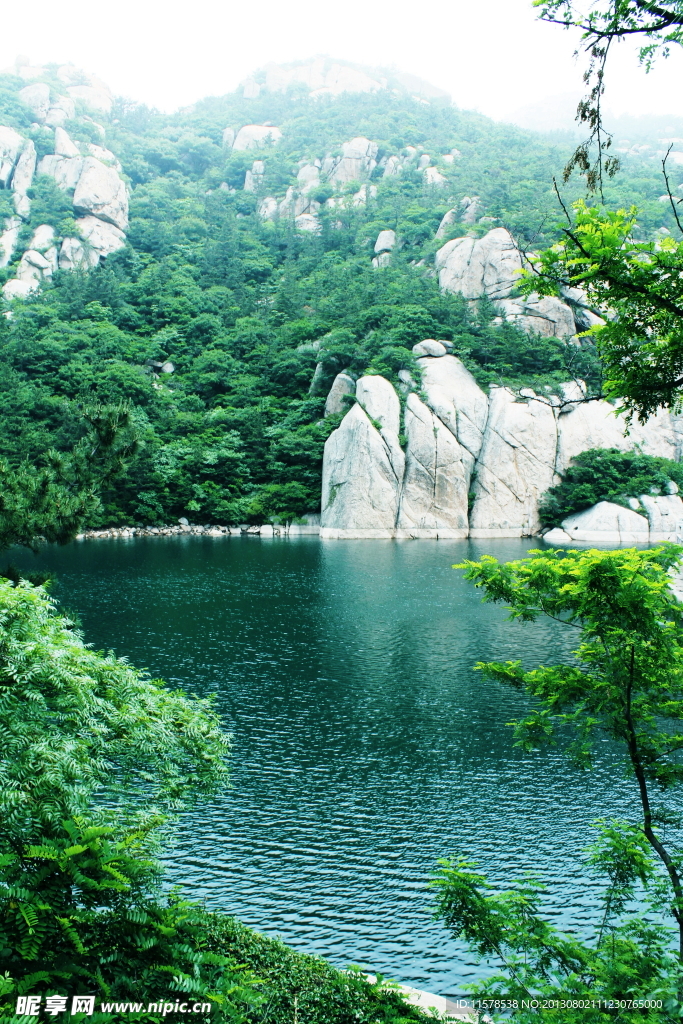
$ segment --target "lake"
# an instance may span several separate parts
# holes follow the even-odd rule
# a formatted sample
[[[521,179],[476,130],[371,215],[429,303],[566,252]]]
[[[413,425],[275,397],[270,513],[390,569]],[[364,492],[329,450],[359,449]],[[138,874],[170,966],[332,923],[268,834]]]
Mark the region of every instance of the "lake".
[[[487,605],[451,564],[489,552],[502,559],[518,557],[539,541],[321,541],[313,536],[290,539],[175,537],[79,542],[33,555],[13,552],[13,561],[27,571],[48,567],[59,575],[55,595],[81,618],[86,640],[199,695],[216,693],[218,707],[234,738],[231,790],[184,816],[166,859],[170,881],[184,885],[187,894],[238,916],[245,923],[343,967],[351,963],[439,994],[456,994],[484,970],[433,920],[427,881],[438,858],[458,852],[475,859],[498,882],[531,870],[546,878],[555,920],[582,927],[596,892],[582,860],[582,849],[590,839],[590,822],[600,815],[619,816],[633,806],[631,788],[614,765],[614,749],[605,742],[590,775],[571,769],[559,750],[530,755],[514,749],[507,722],[524,711],[526,699],[501,685],[485,682],[471,669],[476,660],[521,658],[529,665],[556,660],[569,653],[577,633],[548,620],[526,626],[506,622],[504,609]]]

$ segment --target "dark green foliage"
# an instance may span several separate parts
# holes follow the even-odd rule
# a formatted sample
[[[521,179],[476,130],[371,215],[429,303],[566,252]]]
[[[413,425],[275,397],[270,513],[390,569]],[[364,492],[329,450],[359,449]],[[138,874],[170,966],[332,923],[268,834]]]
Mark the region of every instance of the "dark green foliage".
[[[664,458],[646,455],[638,451],[622,452],[617,449],[591,449],[575,457],[566,471],[560,484],[548,489],[539,507],[539,513],[543,526],[559,526],[564,518],[588,508],[600,501],[608,501],[627,506],[629,497],[638,497],[644,494],[658,494],[667,493],[667,484],[673,480],[683,491],[683,468],[681,464]]]

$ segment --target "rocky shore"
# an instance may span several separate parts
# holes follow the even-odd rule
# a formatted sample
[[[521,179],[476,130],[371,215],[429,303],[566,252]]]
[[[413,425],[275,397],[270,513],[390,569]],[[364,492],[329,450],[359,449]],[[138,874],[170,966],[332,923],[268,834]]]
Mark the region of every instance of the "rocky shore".
[[[269,524],[255,525],[242,524],[237,526],[217,525],[204,525],[190,524],[186,519],[180,520],[178,524],[155,527],[145,526],[120,526],[89,530],[77,535],[76,540],[97,539],[182,536],[233,537],[255,536],[264,537],[281,537],[319,534],[319,516],[311,515],[305,516],[302,522],[297,523],[274,525]]]

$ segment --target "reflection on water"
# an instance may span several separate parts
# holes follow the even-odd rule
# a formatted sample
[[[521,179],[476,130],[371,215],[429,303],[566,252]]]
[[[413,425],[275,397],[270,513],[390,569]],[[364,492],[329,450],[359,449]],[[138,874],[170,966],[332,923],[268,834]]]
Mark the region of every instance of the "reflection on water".
[[[432,921],[427,879],[438,857],[465,852],[501,881],[529,870],[548,876],[554,913],[565,923],[584,921],[594,886],[580,860],[591,822],[598,814],[619,815],[630,805],[631,789],[611,763],[610,746],[589,777],[570,769],[560,752],[527,755],[513,749],[507,723],[526,707],[520,694],[481,679],[471,666],[479,659],[520,657],[528,664],[551,662],[571,650],[576,634],[550,621],[523,626],[506,622],[504,609],[480,604],[480,596],[450,565],[490,551],[502,559],[522,556],[530,542],[321,542],[316,538],[281,540],[189,538],[90,541],[13,559],[24,567],[49,566],[59,574],[58,597],[80,613],[87,639],[197,694],[217,693],[218,706],[234,736],[232,790],[184,817],[168,861],[169,876],[190,893],[303,950],[321,954],[341,966],[354,963],[438,993],[453,993],[483,970]]]

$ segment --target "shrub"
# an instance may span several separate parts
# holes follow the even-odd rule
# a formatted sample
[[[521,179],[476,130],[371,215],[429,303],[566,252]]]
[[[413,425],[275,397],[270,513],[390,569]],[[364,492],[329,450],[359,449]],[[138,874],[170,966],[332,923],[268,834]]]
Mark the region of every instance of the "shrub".
[[[616,448],[587,450],[574,458],[559,484],[547,491],[539,507],[539,513],[542,525],[546,527],[559,526],[566,517],[586,509],[601,501],[608,501],[627,506],[628,498],[650,493],[657,494],[665,493],[667,485],[672,480],[683,490],[683,465],[668,459],[646,455],[639,451],[621,452]]]

